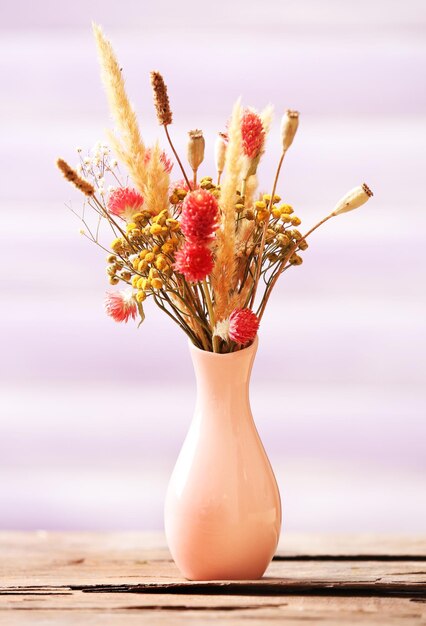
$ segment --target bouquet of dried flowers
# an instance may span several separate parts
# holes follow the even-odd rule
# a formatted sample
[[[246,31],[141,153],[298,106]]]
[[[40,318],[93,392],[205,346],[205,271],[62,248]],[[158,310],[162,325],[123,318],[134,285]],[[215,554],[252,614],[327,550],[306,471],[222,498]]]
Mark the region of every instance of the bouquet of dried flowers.
[[[307,237],[330,218],[362,206],[373,194],[365,184],[353,189],[339,201],[333,211],[303,235],[298,228],[302,222],[276,192],[284,159],[298,129],[299,112],[290,110],[283,115],[281,127],[281,154],[270,194],[258,194],[257,168],[262,157],[272,118],[270,105],[260,113],[236,103],[225,132],[218,133],[215,145],[216,177],[197,175],[204,158],[205,142],[202,131],[196,129],[189,132],[186,169],[176,151],[169,132],[173,118],[166,86],[161,74],[156,71],[150,73],[157,117],[180,172],[178,179],[171,182],[173,162],[158,144],[148,147],[143,142],[134,110],[127,97],[123,76],[112,47],[99,26],[94,26],[103,80],[116,129],[108,134],[110,147],[99,143],[86,157],[79,148],[80,163],[75,170],[61,158],[56,162],[64,176],[85,195],[86,200],[80,217],[84,226],[82,234],[108,252],[106,272],[111,285],[125,284],[127,289],[106,293],[105,310],[116,322],[127,322],[130,318],[144,320],[143,302],[149,298],[180,327],[200,349],[222,353],[233,352],[249,344],[255,337],[270,296],[280,276],[288,269],[303,263],[300,253],[308,248]],[[102,224],[108,224],[114,240],[108,246],[101,241]],[[118,161],[124,164],[129,178],[121,176]],[[86,206],[92,210],[93,223],[87,216]]]

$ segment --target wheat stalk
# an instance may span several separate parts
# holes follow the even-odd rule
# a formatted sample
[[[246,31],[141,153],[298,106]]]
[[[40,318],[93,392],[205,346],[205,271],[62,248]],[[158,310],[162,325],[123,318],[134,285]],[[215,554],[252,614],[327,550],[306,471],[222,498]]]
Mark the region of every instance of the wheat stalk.
[[[212,284],[214,295],[214,312],[216,322],[228,318],[230,311],[231,294],[236,265],[235,247],[236,213],[235,209],[236,197],[236,190],[240,182],[242,165],[241,154],[241,127],[242,109],[239,99],[234,106],[228,132],[229,140],[226,152],[225,168],[226,174],[220,194],[220,204],[222,219],[221,227],[217,234],[217,244],[215,265],[212,276]]]
[[[157,142],[150,154],[147,170],[147,179],[144,188],[144,196],[147,207],[150,212],[155,215],[164,210],[168,211],[169,205],[169,175],[165,169],[164,165],[161,160],[161,156],[162,152]]]
[[[111,134],[109,135],[112,146],[118,158],[124,162],[135,185],[142,194],[146,180],[146,170],[144,160],[146,150],[141,137],[135,112],[126,94],[125,84],[120,67],[110,42],[106,39],[100,26],[93,23],[93,30],[96,42],[101,69],[101,76],[106,92],[110,110],[120,137]]]

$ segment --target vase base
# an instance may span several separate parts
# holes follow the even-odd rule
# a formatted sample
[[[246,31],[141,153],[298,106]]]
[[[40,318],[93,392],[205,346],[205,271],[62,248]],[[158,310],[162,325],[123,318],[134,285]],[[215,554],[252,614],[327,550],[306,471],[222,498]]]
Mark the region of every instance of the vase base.
[[[185,568],[181,569],[179,567],[181,573],[186,580],[193,582],[216,582],[218,583],[226,581],[252,581],[261,579],[265,573],[266,569],[264,566],[261,570],[252,568],[248,568],[244,570],[236,568],[234,571],[227,571],[227,572],[215,570],[200,569],[189,571]]]

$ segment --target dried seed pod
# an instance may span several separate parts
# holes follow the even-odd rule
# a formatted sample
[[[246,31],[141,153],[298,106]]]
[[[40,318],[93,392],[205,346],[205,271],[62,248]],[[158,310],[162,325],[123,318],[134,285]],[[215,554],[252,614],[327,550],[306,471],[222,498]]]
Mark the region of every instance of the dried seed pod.
[[[290,147],[292,143],[298,128],[299,120],[299,112],[292,110],[287,110],[282,119],[281,126],[281,134],[283,149],[284,152]]]
[[[218,173],[219,179],[224,169],[225,165],[226,153],[228,142],[228,136],[224,133],[219,133],[215,143],[215,160],[216,168]]]
[[[369,187],[364,183],[363,184],[350,190],[337,204],[332,214],[335,216],[340,214],[346,212],[353,210],[361,206],[369,200],[369,198],[373,196],[373,193]]]
[[[188,132],[189,138],[187,150],[188,161],[194,173],[196,173],[200,165],[204,159],[205,145],[205,141],[201,130],[196,129]]]

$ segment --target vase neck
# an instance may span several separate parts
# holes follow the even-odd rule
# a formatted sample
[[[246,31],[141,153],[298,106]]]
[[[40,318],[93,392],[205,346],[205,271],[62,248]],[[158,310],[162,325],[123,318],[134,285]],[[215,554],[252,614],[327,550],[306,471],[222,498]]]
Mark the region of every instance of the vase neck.
[[[225,354],[219,354],[201,350],[191,345],[190,349],[197,382],[197,405],[199,409],[198,414],[208,420],[210,415],[217,419],[236,419],[240,411],[235,412],[231,407],[240,406],[243,414],[251,415],[249,404],[249,383],[252,368],[257,349],[258,339],[256,338],[252,345],[237,352]]]

